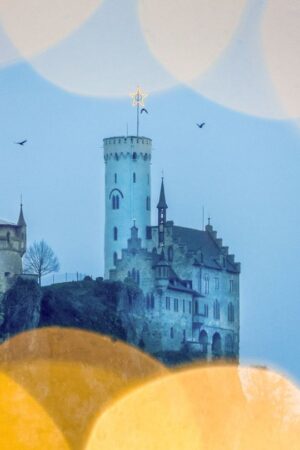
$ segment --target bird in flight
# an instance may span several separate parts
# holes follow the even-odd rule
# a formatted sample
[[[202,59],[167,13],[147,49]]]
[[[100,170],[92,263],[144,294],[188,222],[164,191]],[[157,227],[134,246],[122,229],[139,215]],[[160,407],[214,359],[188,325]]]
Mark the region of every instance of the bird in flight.
[[[144,111],[147,115],[148,113],[148,112],[146,108],[142,108],[140,112],[142,114]]]
[[[197,123],[197,125],[199,128],[203,128],[203,127],[205,124],[205,122],[204,122],[200,124]]]
[[[19,142],[15,142],[16,146],[17,145],[23,146],[27,141],[27,139],[24,140]]]

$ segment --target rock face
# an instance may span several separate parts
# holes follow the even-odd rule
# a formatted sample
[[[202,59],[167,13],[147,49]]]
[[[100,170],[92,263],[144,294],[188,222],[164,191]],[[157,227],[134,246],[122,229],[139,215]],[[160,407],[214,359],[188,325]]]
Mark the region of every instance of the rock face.
[[[19,277],[13,287],[4,294],[0,303],[0,340],[2,341],[20,332],[39,327],[41,306],[43,293],[41,289],[34,280],[24,280]]]
[[[79,282],[65,283],[41,288],[34,280],[23,280],[19,278],[15,284],[0,300],[0,337],[1,341],[23,331],[39,327],[56,326],[80,328],[112,336],[118,339],[126,340],[126,332],[117,313],[118,306],[120,299],[127,296],[130,289],[126,284],[99,280],[95,281],[89,280]]]

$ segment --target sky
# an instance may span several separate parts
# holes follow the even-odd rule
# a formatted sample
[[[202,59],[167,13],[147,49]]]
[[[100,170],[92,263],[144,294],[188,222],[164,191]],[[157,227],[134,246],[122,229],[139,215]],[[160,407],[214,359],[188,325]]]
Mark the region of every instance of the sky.
[[[299,36],[292,26],[295,14],[300,14],[294,1],[281,2],[228,0],[228,12],[211,10],[207,2],[188,0],[187,16],[183,16],[183,2],[178,0],[173,14],[172,5],[166,0],[158,18],[155,10],[160,2],[127,0],[126,5],[118,0],[88,0],[89,11],[82,11],[75,0],[69,17],[61,13],[61,22],[57,19],[49,1],[49,14],[38,11],[40,28],[32,30],[30,8],[35,2],[28,0],[29,12],[20,28],[17,1],[13,0],[13,9],[0,7],[2,54],[0,58],[0,149],[1,155],[0,218],[17,221],[20,199],[22,193],[29,243],[44,238],[59,257],[62,274],[78,272],[98,276],[103,275],[104,199],[104,170],[102,141],[105,137],[122,135],[135,133],[135,114],[129,95],[139,83],[148,94],[146,105],[149,114],[141,116],[141,134],[153,139],[152,178],[152,215],[154,224],[162,169],[164,173],[169,218],[179,225],[202,228],[202,208],[221,238],[242,265],[241,282],[241,357],[243,362],[274,367],[300,383],[299,319],[300,315],[300,287],[299,264],[300,243],[299,222],[300,156],[299,107]],[[274,50],[273,46],[278,36],[278,17],[273,10],[275,2],[282,17],[281,28],[290,31],[285,41]],[[204,35],[195,33],[199,23],[194,21],[194,8],[203,7]],[[286,54],[291,54],[293,62],[286,71]],[[29,139],[24,147],[16,146],[15,141]],[[284,78],[278,69],[281,55]],[[205,127],[201,130],[195,125],[205,121]],[[53,32],[53,22],[62,27]],[[66,8],[73,2],[63,1]],[[176,42],[170,41],[170,33]]]

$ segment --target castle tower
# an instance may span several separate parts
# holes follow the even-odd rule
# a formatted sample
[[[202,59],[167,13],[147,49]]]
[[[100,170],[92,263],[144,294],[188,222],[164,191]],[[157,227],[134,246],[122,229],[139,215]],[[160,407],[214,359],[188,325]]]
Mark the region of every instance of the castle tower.
[[[142,246],[145,246],[146,234],[146,227],[150,226],[151,216],[151,176],[150,172],[152,140],[145,137],[130,136],[126,137],[113,137],[104,139],[105,183],[105,275],[107,279],[109,275],[109,270],[114,268],[115,264],[116,258],[121,257],[121,250],[127,247],[127,241],[130,237],[130,231],[133,224],[138,228]]]
[[[26,226],[21,203],[19,218],[17,224],[11,223],[0,219],[0,294],[5,292],[13,283],[16,277],[22,273],[22,258],[26,250]]]

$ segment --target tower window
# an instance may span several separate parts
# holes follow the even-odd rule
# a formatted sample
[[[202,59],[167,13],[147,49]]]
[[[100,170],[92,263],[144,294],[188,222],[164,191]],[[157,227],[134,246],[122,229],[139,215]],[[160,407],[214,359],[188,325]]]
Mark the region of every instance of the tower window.
[[[114,176],[114,182],[117,183],[117,173],[115,173]]]
[[[172,338],[173,340],[174,336],[174,331],[172,326],[170,329],[170,338]]]
[[[112,209],[117,210],[115,209],[119,209],[120,203],[120,199],[118,195],[113,195],[112,198]]]
[[[135,152],[133,152],[132,157],[133,160],[136,160],[137,158],[137,153]]]
[[[207,276],[205,276],[205,294],[209,294],[209,277]]]
[[[134,171],[133,176],[133,183],[136,183],[136,174]]]
[[[117,252],[114,252],[113,257],[113,262],[116,267],[117,259]]]
[[[232,292],[233,292],[234,288],[234,284],[233,280],[229,280],[229,291]]]
[[[183,298],[182,303],[183,309],[183,313],[185,313],[185,301]]]
[[[114,227],[113,232],[114,241],[117,241],[118,239],[118,228],[116,227]]]
[[[146,210],[149,211],[150,211],[150,198],[151,197],[147,196],[146,201]]]

